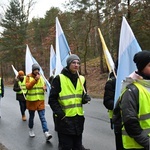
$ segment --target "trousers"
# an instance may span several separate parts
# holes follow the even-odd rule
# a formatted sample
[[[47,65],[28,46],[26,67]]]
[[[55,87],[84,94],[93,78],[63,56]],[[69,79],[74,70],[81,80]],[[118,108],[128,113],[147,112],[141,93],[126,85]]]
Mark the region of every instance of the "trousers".
[[[47,122],[45,118],[45,109],[41,110],[39,110],[37,111],[41,122],[42,128],[44,133],[50,130],[48,128],[47,126]],[[29,123],[28,124],[29,128],[33,128],[34,124],[35,111],[31,110],[29,110]]]
[[[19,100],[19,104],[21,113],[21,115],[25,115],[26,105],[26,101]]]
[[[63,134],[58,132],[59,146],[59,150],[82,150],[82,134],[78,135],[73,135]]]

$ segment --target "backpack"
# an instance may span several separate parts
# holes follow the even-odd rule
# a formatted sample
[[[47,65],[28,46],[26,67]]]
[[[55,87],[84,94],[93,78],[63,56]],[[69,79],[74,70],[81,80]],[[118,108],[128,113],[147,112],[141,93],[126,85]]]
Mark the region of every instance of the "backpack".
[[[121,95],[117,101],[113,111],[113,114],[112,121],[114,125],[114,131],[117,132],[121,132],[123,126],[122,121],[121,110],[121,106],[120,108],[121,103],[122,93]],[[125,93],[126,89],[130,89],[132,92],[135,99],[138,99],[138,89],[133,83],[128,85],[127,84],[125,91],[124,91]]]

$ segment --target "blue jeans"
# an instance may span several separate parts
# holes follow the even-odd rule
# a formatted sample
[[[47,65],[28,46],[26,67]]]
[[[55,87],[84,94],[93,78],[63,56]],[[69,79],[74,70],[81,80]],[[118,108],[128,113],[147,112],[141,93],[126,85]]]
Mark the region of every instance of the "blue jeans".
[[[23,101],[19,100],[20,110],[22,115],[25,115],[26,107],[26,101]]]
[[[38,110],[38,114],[40,119],[43,131],[43,132],[47,132],[48,130],[47,123],[45,117],[45,109],[41,110]],[[29,110],[29,123],[28,124],[29,128],[33,128],[34,124],[34,121],[35,111],[31,110]]]

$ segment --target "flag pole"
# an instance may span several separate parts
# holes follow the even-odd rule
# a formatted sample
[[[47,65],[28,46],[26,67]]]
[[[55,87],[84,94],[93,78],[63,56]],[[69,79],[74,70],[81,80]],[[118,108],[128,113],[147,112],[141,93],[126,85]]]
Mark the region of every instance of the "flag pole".
[[[80,76],[78,70],[77,72],[79,79],[81,85],[84,91],[84,95],[85,94],[87,93],[81,81]]]
[[[113,65],[114,63],[109,52],[104,39],[102,34],[100,28],[98,28],[99,35],[101,40],[103,50],[106,61],[107,66],[110,73],[112,71],[116,79],[116,76],[117,78]]]
[[[21,85],[20,86],[21,90],[25,100],[26,100],[26,98]]]
[[[77,74],[79,78],[79,81],[84,91],[84,95],[85,94],[87,93],[82,83],[80,78],[79,71],[77,71]],[[71,52],[69,52],[69,55],[71,55]]]

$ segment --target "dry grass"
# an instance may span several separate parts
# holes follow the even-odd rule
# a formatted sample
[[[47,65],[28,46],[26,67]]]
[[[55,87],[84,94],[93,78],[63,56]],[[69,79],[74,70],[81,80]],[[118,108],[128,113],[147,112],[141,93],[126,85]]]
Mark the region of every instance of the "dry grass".
[[[104,89],[105,84],[108,76],[108,73],[102,74],[100,74],[100,62],[99,58],[97,58],[92,60],[91,60],[87,62],[87,73],[89,74],[85,75],[85,76],[87,83],[87,88],[89,95],[91,95],[93,97],[97,98],[101,98],[103,97]],[[83,65],[81,65],[82,70],[83,69]]]

